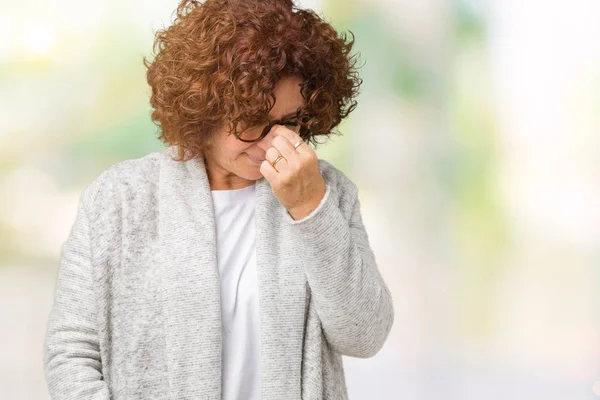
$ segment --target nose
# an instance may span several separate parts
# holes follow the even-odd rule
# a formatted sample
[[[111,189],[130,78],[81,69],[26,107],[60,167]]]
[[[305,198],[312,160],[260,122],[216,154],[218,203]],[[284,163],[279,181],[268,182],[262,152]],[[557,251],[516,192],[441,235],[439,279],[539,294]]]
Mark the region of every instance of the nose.
[[[269,132],[265,137],[260,140],[256,142],[257,146],[266,152],[266,151],[271,145],[273,138],[274,138],[273,129],[271,128]]]

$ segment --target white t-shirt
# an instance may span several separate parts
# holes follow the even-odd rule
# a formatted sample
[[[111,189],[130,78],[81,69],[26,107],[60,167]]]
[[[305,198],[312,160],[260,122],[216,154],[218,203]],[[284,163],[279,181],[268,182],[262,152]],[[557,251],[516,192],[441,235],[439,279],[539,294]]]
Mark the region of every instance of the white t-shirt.
[[[257,270],[256,265],[254,212],[255,208],[255,184],[244,188],[232,190],[212,190],[212,194],[215,214],[217,243],[217,258],[220,277],[223,342],[222,352],[222,400],[260,400],[260,323]]]

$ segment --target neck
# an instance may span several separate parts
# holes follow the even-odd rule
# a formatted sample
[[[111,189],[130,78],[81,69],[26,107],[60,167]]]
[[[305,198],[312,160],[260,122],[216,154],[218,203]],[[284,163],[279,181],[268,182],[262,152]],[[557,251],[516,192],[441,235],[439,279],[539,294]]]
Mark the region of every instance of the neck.
[[[242,178],[228,171],[212,162],[209,157],[204,157],[204,163],[211,191],[212,190],[232,190],[241,189],[253,185],[254,181]]]

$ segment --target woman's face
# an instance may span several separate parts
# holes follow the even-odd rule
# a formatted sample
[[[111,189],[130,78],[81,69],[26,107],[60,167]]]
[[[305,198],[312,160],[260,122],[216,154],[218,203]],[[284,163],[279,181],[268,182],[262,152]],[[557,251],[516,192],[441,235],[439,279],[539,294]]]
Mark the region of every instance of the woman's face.
[[[265,157],[266,151],[271,145],[274,134],[270,133],[258,142],[248,143],[239,140],[225,128],[213,135],[211,149],[205,152],[204,157],[211,190],[223,190],[238,189],[249,186],[262,177],[260,166]],[[269,114],[269,120],[279,119],[284,116],[295,113],[297,109],[305,105],[305,101],[300,93],[301,77],[283,77],[275,87],[273,92],[276,97],[275,103]],[[263,127],[255,127],[260,131]]]

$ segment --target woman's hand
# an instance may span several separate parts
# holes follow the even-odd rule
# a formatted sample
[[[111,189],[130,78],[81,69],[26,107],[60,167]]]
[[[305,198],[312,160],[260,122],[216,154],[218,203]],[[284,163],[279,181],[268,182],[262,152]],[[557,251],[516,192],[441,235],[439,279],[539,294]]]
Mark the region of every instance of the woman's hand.
[[[266,152],[266,158],[260,166],[260,172],[270,184],[275,195],[294,220],[299,220],[310,214],[317,207],[324,196],[326,189],[326,184],[321,174],[318,164],[318,157],[312,148],[304,142],[295,149],[294,144],[303,140],[298,134],[282,125],[275,125],[271,131],[274,135],[270,146]],[[277,159],[281,154],[282,158],[273,167],[271,163]]]

